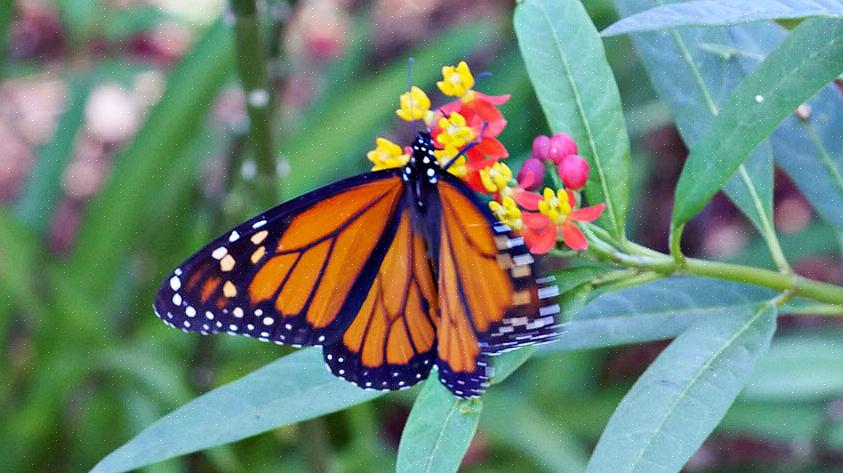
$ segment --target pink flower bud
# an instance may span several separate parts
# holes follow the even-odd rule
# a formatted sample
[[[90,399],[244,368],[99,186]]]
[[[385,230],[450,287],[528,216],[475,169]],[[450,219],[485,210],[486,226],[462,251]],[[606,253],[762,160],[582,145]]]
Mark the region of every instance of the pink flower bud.
[[[550,155],[551,139],[544,135],[538,135],[534,140],[532,144],[532,151],[533,157],[542,160],[548,160]]]
[[[550,141],[549,158],[558,165],[568,156],[577,154],[578,150],[576,142],[568,135],[564,133],[557,133],[551,137]]]
[[[559,173],[565,185],[572,189],[577,190],[581,189],[587,182],[589,174],[589,165],[585,159],[577,155],[573,154],[566,157],[557,167]]]
[[[520,188],[527,190],[535,190],[540,187],[545,177],[546,169],[543,162],[534,157],[526,160],[517,175],[517,180]]]

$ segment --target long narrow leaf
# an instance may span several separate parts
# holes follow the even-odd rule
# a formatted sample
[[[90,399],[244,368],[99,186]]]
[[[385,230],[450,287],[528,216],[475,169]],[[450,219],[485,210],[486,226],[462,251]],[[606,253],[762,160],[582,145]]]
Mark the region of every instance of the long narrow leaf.
[[[401,437],[397,462],[396,473],[455,473],[458,468],[476,430],[479,421],[482,404],[479,400],[461,400],[448,391],[436,378],[427,380],[413,407]]]
[[[696,321],[725,315],[734,310],[744,310],[774,296],[774,292],[742,284],[695,277],[675,277],[602,295],[579,310],[565,327],[558,341],[538,348],[538,353],[551,353],[561,351],[598,348],[672,338],[680,334]]]
[[[310,348],[286,356],[233,382],[220,387],[194,400],[159,420],[129,442],[103,459],[92,471],[98,473],[128,471],[181,455],[236,441],[278,427],[321,416],[381,396],[382,392],[363,390],[330,374],[325,368],[320,349]]]
[[[726,25],[767,20],[796,19],[815,16],[830,17],[843,17],[843,0],[768,0],[758,1],[736,0],[697,0],[660,6],[623,18],[602,31],[602,35],[607,36],[688,26],[709,26]]]
[[[776,339],[772,345],[769,352],[758,364],[749,383],[741,397],[748,399],[767,401],[788,401],[799,402],[824,401],[839,398],[843,391],[843,338],[831,334],[805,333]]]
[[[801,116],[793,113],[771,137],[775,152],[776,162],[792,179],[823,219],[843,232],[843,135],[839,132],[843,121],[843,96],[837,86],[833,84],[828,86],[815,97],[809,101]]]
[[[843,66],[843,20],[814,19],[805,21],[790,34],[783,44],[767,57],[736,89],[702,140],[693,148],[677,185],[672,222],[674,226],[682,225],[696,215],[757,146],[800,104],[808,99],[840,73]]]
[[[782,41],[785,35],[784,29],[774,24],[757,24],[722,28],[684,28],[673,31],[635,34],[633,40],[652,83],[661,97],[669,106],[684,141],[690,149],[700,141],[736,85],[768,54]],[[745,165],[727,181],[723,190],[760,231],[767,232],[772,226],[772,199],[773,177],[772,154],[769,146],[763,144],[752,152]],[[663,2],[653,0],[616,0],[620,12],[629,16]],[[670,70],[672,74],[664,74],[664,70]]]
[[[585,194],[591,203],[605,202],[607,210],[603,218],[604,223],[617,238],[623,236],[625,216],[629,206],[631,185],[631,165],[628,140],[617,86],[607,61],[601,40],[590,18],[579,0],[525,0],[517,6],[514,18],[515,30],[528,72],[551,129],[555,132],[567,132],[578,142],[580,152],[589,162],[592,168]]]
[[[759,306],[735,310],[729,316],[706,319],[694,325],[668,346],[632,387],[614,413],[596,447],[588,466],[587,472],[624,472],[671,473],[679,471],[724,416],[745,383],[758,359],[766,352],[775,329],[775,306],[765,303]]]

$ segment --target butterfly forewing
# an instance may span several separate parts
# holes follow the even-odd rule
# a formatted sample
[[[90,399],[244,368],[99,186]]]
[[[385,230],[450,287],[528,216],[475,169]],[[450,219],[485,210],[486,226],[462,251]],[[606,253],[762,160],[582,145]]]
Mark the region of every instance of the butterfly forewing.
[[[396,229],[394,215],[401,199],[403,184],[393,171],[384,171],[350,178],[283,204],[252,219],[221,236],[174,270],[160,289],[155,304],[156,314],[165,322],[179,329],[209,333],[225,331],[277,342],[298,345],[323,344],[339,338],[349,322],[347,314],[354,314],[360,307]]]
[[[479,395],[490,377],[487,356],[529,344],[546,342],[555,338],[557,326],[555,316],[559,311],[559,306],[550,302],[557,293],[551,279],[537,278],[532,257],[520,238],[516,237],[508,227],[497,222],[485,206],[459,181],[446,177],[438,185],[441,209],[440,244],[438,281],[441,317],[437,365],[441,381],[458,396],[467,397]]]

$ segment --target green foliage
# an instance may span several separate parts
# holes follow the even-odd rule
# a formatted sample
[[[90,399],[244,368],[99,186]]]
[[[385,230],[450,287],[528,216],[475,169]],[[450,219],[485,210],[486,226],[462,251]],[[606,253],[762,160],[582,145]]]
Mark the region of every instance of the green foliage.
[[[816,445],[818,451],[843,449],[843,424],[829,406],[843,394],[840,358],[843,340],[832,326],[774,336],[777,314],[843,316],[842,288],[791,274],[790,262],[834,254],[839,262],[843,228],[843,97],[831,80],[843,71],[842,21],[811,17],[843,17],[842,2],[785,0],[767,2],[615,0],[625,18],[603,31],[604,37],[633,32],[632,39],[601,39],[596,27],[614,22],[611,1],[521,0],[512,12],[515,38],[504,20],[475,20],[430,34],[407,50],[371,47],[378,28],[365,8],[355,14],[344,56],[317,71],[319,89],[305,109],[288,111],[244,147],[246,130],[210,130],[208,114],[225,85],[235,85],[235,34],[222,18],[204,29],[183,60],[167,76],[167,88],[132,141],[117,154],[103,191],[88,205],[70,256],[62,259],[46,246],[72,151],[85,128],[85,105],[94,87],[113,80],[127,87],[152,66],[109,58],[55,72],[68,84],[66,105],[52,137],[42,145],[17,202],[0,208],[0,337],[9,356],[0,361],[0,417],[0,468],[4,471],[63,470],[107,472],[259,471],[498,471],[551,472],[679,471],[710,434]],[[392,130],[397,96],[407,88],[406,56],[415,56],[414,82],[430,90],[442,65],[475,58],[493,77],[478,79],[479,91],[513,96],[502,109],[510,125],[500,138],[510,151],[513,170],[528,157],[532,137],[548,130],[573,135],[593,170],[585,193],[588,203],[607,202],[607,212],[595,225],[582,225],[591,245],[587,253],[553,251],[547,261],[560,287],[563,329],[558,341],[489,358],[495,372],[483,400],[458,400],[438,382],[435,370],[421,388],[390,394],[361,390],[326,371],[320,348],[289,353],[237,337],[197,338],[165,329],[148,307],[162,273],[230,223],[248,218],[256,181],[228,182],[221,191],[202,181],[210,168],[230,166],[229,181],[236,181],[241,160],[263,160],[259,174],[278,185],[270,158],[281,157],[291,168],[279,185],[286,198],[367,168],[363,154],[379,134],[403,136],[406,124]],[[658,171],[646,149],[629,149],[648,139],[673,119],[691,154],[675,194],[674,227],[687,222],[722,189],[759,231],[744,251],[726,263],[667,255],[631,242],[653,231],[640,225],[638,214],[666,204],[669,196],[651,197],[646,178]],[[54,2],[74,55],[99,41],[120,45],[173,18],[152,6],[118,10],[99,0]],[[773,210],[774,160],[792,179],[825,222],[813,221],[798,233],[777,234]],[[252,71],[239,82],[252,89],[291,72],[260,54],[264,47],[243,47],[271,36],[267,18],[279,2],[267,2],[236,49]],[[642,375],[613,373],[631,345],[674,338]],[[23,75],[42,66],[0,56],[0,73]],[[396,452],[388,446],[394,423],[413,404]],[[12,3],[0,1],[0,39],[12,23]],[[763,20],[805,19],[792,31]],[[782,461],[782,469],[808,468],[803,457]],[[621,95],[631,124],[627,130]]]
[[[94,468],[94,472],[121,472],[131,470],[180,455],[235,441],[281,426],[321,416],[379,396],[384,393],[373,391],[364,391],[330,374],[325,368],[320,348],[311,348],[284,357],[190,402],[158,421],[128,443],[104,459]]]
[[[742,284],[699,278],[675,277],[602,295],[579,310],[568,324],[557,342],[540,348],[541,353],[605,347],[667,339],[681,334],[696,321],[702,318],[724,318],[737,311],[744,311],[757,306],[759,302],[770,299],[775,293]]]
[[[768,348],[776,326],[774,305],[766,303],[750,308],[732,311],[726,318],[712,317],[696,322],[665,349],[629,391],[611,418],[597,445],[587,468],[588,472],[678,472],[721,419],[740,391],[758,360]]]
[[[89,209],[79,238],[80,242],[70,260],[71,271],[75,271],[89,294],[101,294],[106,291],[125,261],[122,254],[108,249],[134,247],[145,222],[137,216],[148,214],[150,201],[144,189],[161,188],[166,181],[169,164],[180,157],[196,134],[213,99],[232,70],[233,50],[230,31],[221,21],[210,29],[170,78],[164,96],[156,105],[132,144],[117,159],[118,164],[114,170],[107,186]],[[94,272],[89,271],[94,265],[98,269]]]
[[[843,2],[836,0],[767,0],[760,2],[749,2],[745,0],[696,0],[657,6],[648,10],[627,16],[604,30],[601,35],[608,36],[689,26],[719,26],[770,20],[799,19],[809,17],[843,17]]]
[[[843,96],[837,86],[833,84],[824,89],[807,103],[807,113],[804,117],[794,115],[788,118],[770,139],[776,150],[776,162],[794,181],[810,202],[815,210],[830,224],[843,232],[843,136],[836,131],[843,117]]]
[[[456,472],[477,428],[483,403],[478,400],[462,400],[455,397],[434,377],[426,381],[413,407],[402,435],[398,454],[396,472],[405,473],[415,472],[428,473],[449,473]]]
[[[758,144],[762,141],[798,106],[816,93],[843,70],[843,41],[837,40],[843,33],[843,21],[816,19],[805,21],[745,79],[738,85],[703,139],[693,147],[676,189],[673,226],[682,225],[698,213]]]
[[[630,169],[629,142],[625,127],[619,94],[598,33],[580,2],[576,0],[525,0],[516,7],[514,22],[519,44],[527,69],[551,130],[570,134],[579,144],[579,153],[588,160],[592,168],[586,193],[590,203],[606,202],[607,210],[603,219],[611,232],[618,238],[623,237],[625,220],[630,200]]]

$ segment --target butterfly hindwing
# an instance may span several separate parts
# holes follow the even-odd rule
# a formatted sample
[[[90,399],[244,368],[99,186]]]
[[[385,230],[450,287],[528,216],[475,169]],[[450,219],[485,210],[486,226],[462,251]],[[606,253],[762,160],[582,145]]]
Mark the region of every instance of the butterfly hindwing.
[[[427,377],[436,359],[436,332],[439,321],[435,286],[424,239],[417,231],[418,225],[413,221],[414,215],[408,206],[400,211],[398,218],[399,224],[374,281],[366,295],[366,299],[341,339],[324,347],[325,360],[333,373],[364,388],[381,389],[398,389],[410,386]]]
[[[438,185],[439,203],[441,207],[440,230],[440,249],[438,257],[438,282],[441,316],[437,365],[442,383],[458,396],[467,397],[480,395],[491,375],[487,356],[529,344],[550,341],[555,337],[557,328],[555,317],[560,307],[550,302],[558,292],[550,279],[536,277],[533,259],[520,237],[516,237],[508,227],[497,222],[485,205],[461,182],[447,176]]]
[[[162,285],[154,305],[156,313],[165,322],[179,329],[209,333],[225,331],[277,342],[298,345],[323,344],[339,338],[349,322],[344,314],[357,312],[384,256],[386,243],[395,231],[395,215],[404,188],[396,172],[383,171],[353,177],[312,192],[274,208],[238,226],[215,240],[177,268]]]

